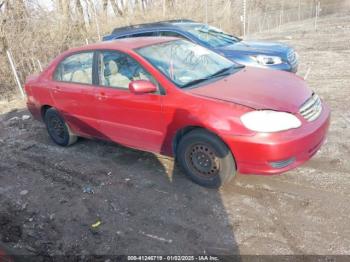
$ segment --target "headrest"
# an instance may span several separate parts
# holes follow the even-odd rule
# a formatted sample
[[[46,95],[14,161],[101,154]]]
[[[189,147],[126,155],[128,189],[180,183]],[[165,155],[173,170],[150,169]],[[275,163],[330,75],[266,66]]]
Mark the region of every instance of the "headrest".
[[[109,60],[108,66],[109,64],[109,69],[111,74],[115,74],[118,73],[119,69],[117,63],[115,61],[111,60],[110,62]]]

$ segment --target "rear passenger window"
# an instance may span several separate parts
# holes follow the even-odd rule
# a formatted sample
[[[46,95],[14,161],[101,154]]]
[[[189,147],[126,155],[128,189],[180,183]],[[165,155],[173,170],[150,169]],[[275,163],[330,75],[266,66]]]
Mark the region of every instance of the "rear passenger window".
[[[67,82],[86,84],[92,84],[92,78],[93,56],[93,52],[84,52],[82,53],[74,54],[66,58],[60,63],[56,69],[54,76],[54,80],[58,81]]]

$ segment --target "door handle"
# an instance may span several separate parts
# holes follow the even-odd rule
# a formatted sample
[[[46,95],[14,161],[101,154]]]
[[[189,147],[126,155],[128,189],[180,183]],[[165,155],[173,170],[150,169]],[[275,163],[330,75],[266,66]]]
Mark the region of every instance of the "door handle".
[[[55,93],[58,93],[56,92],[60,91],[60,87],[58,86],[54,86],[54,88],[53,88]]]
[[[103,100],[107,98],[106,94],[104,92],[100,92],[98,95],[98,100]]]

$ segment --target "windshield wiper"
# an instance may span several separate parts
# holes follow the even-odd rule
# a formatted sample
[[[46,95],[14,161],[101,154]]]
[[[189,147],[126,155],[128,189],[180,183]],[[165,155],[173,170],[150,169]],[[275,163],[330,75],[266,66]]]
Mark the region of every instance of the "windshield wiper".
[[[224,68],[209,76],[211,78],[217,77],[225,75],[231,74],[231,69],[235,68],[235,66],[229,66],[231,67]]]
[[[202,82],[206,81],[210,79],[211,78],[208,77],[204,78],[200,78],[189,82],[181,86],[181,88],[185,88],[193,85],[198,84]]]
[[[185,84],[186,85],[181,86],[181,88],[185,88],[193,85],[198,84],[205,81],[215,78],[231,74],[231,70],[234,69],[245,67],[240,65],[238,66],[232,66],[225,68],[224,68],[209,76],[202,78],[196,79]]]

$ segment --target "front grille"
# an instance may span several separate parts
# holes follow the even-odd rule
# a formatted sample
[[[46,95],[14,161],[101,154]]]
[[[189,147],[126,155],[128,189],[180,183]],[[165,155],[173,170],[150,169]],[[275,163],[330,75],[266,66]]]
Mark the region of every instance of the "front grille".
[[[322,109],[322,105],[321,100],[317,94],[313,94],[301,107],[299,111],[299,112],[306,120],[310,122],[315,120],[321,115]]]

